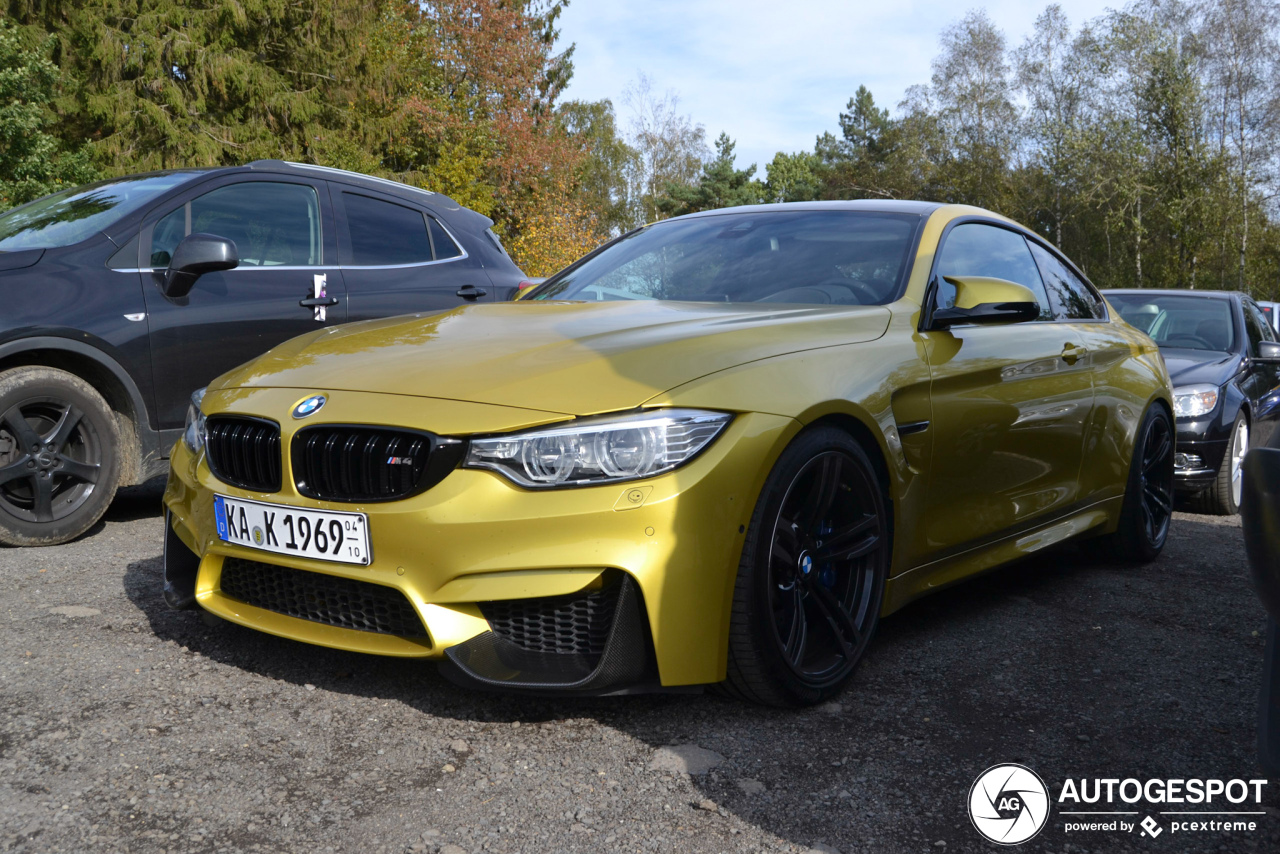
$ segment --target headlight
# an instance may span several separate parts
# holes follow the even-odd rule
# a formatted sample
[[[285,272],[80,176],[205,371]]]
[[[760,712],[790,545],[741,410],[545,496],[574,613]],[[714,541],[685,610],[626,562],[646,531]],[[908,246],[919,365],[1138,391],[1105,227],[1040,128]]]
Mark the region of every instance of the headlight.
[[[1217,386],[1207,385],[1197,385],[1174,388],[1174,402],[1175,416],[1179,418],[1205,415],[1213,410],[1218,402],[1219,390]]]
[[[201,405],[206,389],[202,388],[193,393],[187,410],[185,427],[183,437],[184,444],[194,453],[198,453],[204,446],[206,433],[205,417],[201,409]]]
[[[682,409],[658,410],[619,417],[585,419],[570,426],[539,429],[517,434],[471,440],[464,466],[494,470],[525,487],[558,487],[619,482],[648,477],[669,471],[691,460],[721,432],[733,416],[723,413]]]

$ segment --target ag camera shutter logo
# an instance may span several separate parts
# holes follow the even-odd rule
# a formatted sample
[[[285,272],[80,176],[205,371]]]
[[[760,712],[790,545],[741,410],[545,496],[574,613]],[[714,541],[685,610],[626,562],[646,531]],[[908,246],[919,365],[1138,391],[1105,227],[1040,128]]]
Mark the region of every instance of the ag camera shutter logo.
[[[993,766],[982,773],[974,783],[969,793],[968,808],[971,821],[980,834],[991,842],[1003,845],[1016,845],[1030,840],[1040,832],[1048,821],[1050,800],[1048,791],[1043,781],[1034,771],[1022,765],[1007,763]]]

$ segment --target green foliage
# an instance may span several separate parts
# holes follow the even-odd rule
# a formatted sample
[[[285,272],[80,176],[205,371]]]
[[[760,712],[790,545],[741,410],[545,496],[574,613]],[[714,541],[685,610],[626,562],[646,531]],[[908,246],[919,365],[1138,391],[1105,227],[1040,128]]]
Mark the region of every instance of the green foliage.
[[[459,202],[498,219],[501,231],[517,236],[526,217],[538,212],[552,185],[561,193],[584,153],[555,116],[555,104],[572,73],[572,49],[557,50],[558,18],[568,0],[296,0],[10,0],[1,49],[5,76],[3,179],[14,199],[44,192],[53,180],[73,175],[79,180],[90,159],[109,175],[169,168],[232,165],[267,157],[315,163],[394,178],[452,195]],[[30,44],[15,41],[19,32],[30,36]]]
[[[638,166],[638,152],[625,142],[619,130],[612,103],[608,99],[595,102],[571,101],[559,104],[558,115],[570,138],[581,151],[578,179],[578,193],[585,204],[596,212],[605,231],[617,234],[635,228],[630,176]]]
[[[812,153],[778,154],[770,165],[766,198],[787,201],[814,198],[913,198],[980,205],[1023,221],[1060,246],[1101,286],[1240,287],[1262,297],[1280,297],[1280,228],[1273,222],[1280,178],[1272,168],[1280,148],[1280,5],[1270,0],[1210,0],[1197,4],[1165,0],[1155,4],[1135,2],[1074,30],[1060,6],[1048,6],[1023,44],[1007,51],[1003,35],[982,12],[971,12],[943,32],[930,84],[912,87],[893,113],[877,106],[868,88],[860,87],[838,118],[840,134],[822,133]]]
[[[804,152],[788,154],[779,151],[766,167],[767,182],[765,182],[764,195],[765,200],[771,202],[788,202],[809,201],[817,199],[821,188],[819,173],[821,166],[821,159],[817,154]]]
[[[84,148],[67,151],[50,129],[56,121],[51,106],[57,94],[58,73],[56,67],[47,57],[47,44],[32,45],[23,33],[6,20],[0,19],[0,210],[17,205],[67,186],[73,186],[93,180],[97,175]]]
[[[716,157],[705,165],[695,185],[668,183],[664,197],[658,201],[658,209],[668,217],[718,208],[761,203],[765,196],[764,184],[753,178],[756,171],[755,163],[742,170],[735,169],[734,142],[723,131],[715,143]]]

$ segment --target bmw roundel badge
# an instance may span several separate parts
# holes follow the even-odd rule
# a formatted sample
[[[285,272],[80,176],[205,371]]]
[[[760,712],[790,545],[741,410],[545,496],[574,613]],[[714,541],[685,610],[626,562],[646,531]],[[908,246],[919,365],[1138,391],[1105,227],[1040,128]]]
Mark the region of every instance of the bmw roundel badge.
[[[305,418],[313,414],[323,407],[326,402],[326,397],[323,395],[315,395],[305,399],[296,405],[292,412],[293,418],[298,419]]]

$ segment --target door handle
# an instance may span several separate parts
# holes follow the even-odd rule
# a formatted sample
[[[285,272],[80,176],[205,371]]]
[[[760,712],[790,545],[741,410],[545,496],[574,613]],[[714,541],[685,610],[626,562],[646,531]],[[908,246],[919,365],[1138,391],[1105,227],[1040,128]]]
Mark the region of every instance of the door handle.
[[[462,286],[455,294],[463,299],[474,300],[483,297],[487,295],[487,291],[472,284]]]
[[[1074,365],[1078,359],[1086,355],[1088,351],[1086,347],[1081,347],[1066,343],[1060,357],[1069,365]]]
[[[303,307],[325,307],[337,305],[339,301],[336,297],[310,297],[300,300],[299,305]]]

